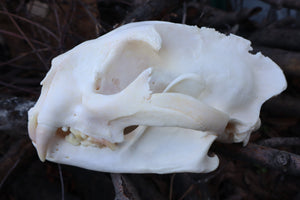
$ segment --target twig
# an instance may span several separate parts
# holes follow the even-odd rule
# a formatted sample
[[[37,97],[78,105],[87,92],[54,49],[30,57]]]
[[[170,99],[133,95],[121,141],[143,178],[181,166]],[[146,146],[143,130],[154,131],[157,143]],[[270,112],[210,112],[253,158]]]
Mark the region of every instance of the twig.
[[[249,39],[256,44],[276,48],[282,48],[282,49],[298,51],[300,50],[300,45],[299,47],[300,41],[300,31],[296,29],[285,29],[269,28],[265,28],[261,30],[253,33]]]
[[[288,146],[300,146],[300,138],[298,137],[290,137],[286,138],[282,137],[273,137],[275,138],[271,138],[263,140],[258,141],[257,144],[260,145],[269,147],[273,147]]]
[[[64,200],[64,195],[65,197],[64,192],[64,184],[62,172],[61,166],[62,165],[58,164],[57,163],[59,172],[61,187],[61,199]]]
[[[254,46],[254,52],[261,51],[264,55],[269,57],[273,60],[283,69],[284,73],[288,74],[289,76],[298,77],[300,76],[300,67],[299,69],[300,63],[300,53],[298,52],[289,51],[281,49],[272,48],[263,46]]]
[[[281,118],[284,117],[299,118],[300,116],[300,109],[299,98],[288,96],[281,95],[281,96],[276,97],[269,100],[263,105],[262,109],[262,113],[267,114],[268,114],[273,117]]]
[[[0,33],[8,35],[14,37],[21,39],[25,39],[24,36],[14,33],[9,31],[3,30],[0,29]],[[30,39],[30,41],[37,44],[42,45],[49,48],[51,47],[47,44],[33,39]]]
[[[46,63],[40,54],[37,52],[35,47],[31,42],[23,31],[15,20],[11,15],[8,15],[8,16],[14,25],[20,33],[24,38],[25,40],[31,48],[32,49],[43,64],[46,69],[48,69],[48,67]],[[3,3],[2,1],[1,4],[3,8],[6,12],[8,12],[4,4]]]
[[[172,200],[173,196],[172,198],[173,193],[173,189],[174,179],[176,174],[172,174],[170,182],[169,196],[169,200]]]
[[[32,148],[32,144],[29,142],[27,138],[22,138],[10,148],[3,158],[0,161],[1,165],[0,166],[0,189],[9,176],[16,167],[23,156],[28,150]]]
[[[158,187],[158,186],[155,181],[155,178],[154,180],[151,178],[145,175],[136,174],[132,174],[127,176],[131,181],[134,185],[137,191],[139,191],[140,197],[141,199],[145,199],[149,198],[148,194],[151,194],[151,198],[157,200],[165,200],[166,198],[161,192]]]
[[[34,104],[34,102],[27,99],[14,97],[6,97],[0,96],[0,113],[1,111],[0,120],[0,131],[8,134],[15,135],[27,135],[27,113],[30,107],[31,108]]]
[[[48,48],[45,48],[41,49],[36,49],[29,52],[26,52],[9,60],[5,62],[0,63],[0,67],[2,66],[9,65],[11,63],[23,58],[24,57],[29,56],[27,55],[33,54],[37,52],[50,51],[50,49]]]
[[[13,85],[14,84],[11,84],[0,81],[0,85],[2,85],[8,88],[16,89],[17,90],[27,92],[31,94],[39,94],[39,92],[34,91],[30,89],[25,88]]]
[[[104,29],[98,21],[93,15],[90,11],[88,7],[88,5],[86,5],[83,1],[79,0],[77,0],[81,6],[82,6],[89,17],[95,25],[96,29],[97,30],[101,30],[105,31]]]
[[[17,69],[22,70],[31,71],[29,70],[40,72],[44,72],[42,73],[46,72],[44,68],[42,68],[30,65],[31,66],[23,65],[25,66],[21,65],[20,65],[13,63],[9,63],[9,66]],[[1,64],[0,68],[2,66]]]
[[[270,4],[275,6],[279,8],[285,7],[287,8],[296,9],[300,9],[300,1],[298,0],[260,0]]]
[[[23,21],[31,24],[37,27],[42,30],[43,30],[54,38],[58,41],[59,41],[59,39],[54,33],[44,26],[38,23],[25,18],[14,14],[10,13],[6,11],[0,11],[0,14],[5,14],[3,15],[11,16],[11,17],[19,19]]]
[[[125,196],[124,191],[122,184],[121,174],[111,174],[112,181],[114,186],[115,192],[115,200],[129,200],[129,198]]]
[[[7,172],[0,182],[0,191],[2,187],[9,176],[19,163],[20,161],[20,159],[17,159],[15,162]]]
[[[187,7],[186,2],[183,2],[183,12],[182,10],[183,14],[182,19],[182,24],[186,24],[187,11]]]
[[[138,200],[140,199],[135,189],[132,185],[123,175],[119,174],[111,173],[111,176],[115,191],[115,200]]]
[[[242,23],[244,21],[256,14],[262,10],[258,7],[255,7],[251,9],[249,9],[245,8],[238,11],[235,11],[227,12],[223,10],[216,8],[210,6],[206,4],[197,2],[190,2],[186,5],[188,9],[192,8],[195,10],[192,15],[190,14],[187,19],[188,23],[195,24],[199,26],[205,26],[217,28],[221,28],[225,26],[225,27],[230,25],[231,26]]]
[[[179,199],[180,200],[182,200],[196,188],[196,185],[192,184],[194,185],[190,185],[190,186],[185,192]]]
[[[249,143],[246,147],[242,147],[237,144],[225,144],[215,143],[213,146],[214,151],[218,154],[220,154],[230,159],[236,159],[251,163],[252,164],[258,164],[272,169],[279,170],[285,173],[292,175],[300,176],[300,156],[295,154],[266,147],[254,144]]]
[[[148,0],[150,1],[145,1],[145,3],[139,6],[134,10],[126,16],[126,17],[121,24],[124,24],[129,23],[135,21],[141,21],[146,20],[157,19],[161,17],[177,6],[181,4],[179,3],[183,1],[181,0],[163,0],[165,1],[159,0]]]
[[[30,78],[32,77],[28,78],[29,77],[25,78],[19,78],[11,80],[13,76],[14,77],[15,77],[14,75],[10,76],[9,74],[5,75],[7,74],[3,75],[0,75],[0,79],[4,80],[4,82],[7,81],[11,81],[11,84],[14,84],[15,86],[19,85],[34,86],[38,86],[41,81],[41,78]]]
[[[61,27],[58,14],[56,7],[55,9],[56,3],[56,1],[53,1],[53,2],[55,5],[53,9],[54,11],[55,19],[56,23],[59,36],[60,39],[61,37]]]
[[[76,0],[71,0],[71,5],[66,13],[66,15],[64,17],[64,22],[62,26],[63,28],[62,27],[62,32],[60,40],[60,44],[59,44],[61,48],[64,47],[65,37],[66,39],[69,29],[70,31],[70,26],[72,23],[73,17],[76,10]],[[61,50],[62,52],[62,49]]]

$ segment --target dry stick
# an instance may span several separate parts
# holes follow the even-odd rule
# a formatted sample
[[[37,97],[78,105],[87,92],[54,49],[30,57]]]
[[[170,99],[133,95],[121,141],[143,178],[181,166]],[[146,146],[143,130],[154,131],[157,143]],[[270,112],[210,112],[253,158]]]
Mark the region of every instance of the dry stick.
[[[187,6],[186,2],[183,2],[183,9],[182,13],[183,11],[182,24],[186,24],[187,10]]]
[[[298,118],[299,120],[300,114],[300,109],[299,98],[289,96],[285,95],[281,95],[273,98],[267,101],[262,108],[262,112],[265,114],[270,114],[271,117],[284,118],[282,117],[289,118]],[[295,77],[298,78],[298,76]]]
[[[282,19],[275,21],[274,21],[269,24],[266,25],[268,26],[263,26],[266,24],[261,24],[257,27],[263,28],[276,29],[276,28],[278,29],[282,28],[284,29],[288,27],[299,28],[299,25],[297,23],[297,18],[291,16],[287,16],[289,17],[286,17]]]
[[[172,200],[173,199],[172,195],[173,197],[173,189],[174,179],[176,174],[172,174],[170,182],[169,196],[169,200]]]
[[[60,39],[61,37],[61,27],[58,14],[56,7],[56,1],[53,1],[54,5],[54,9],[53,7],[56,22],[58,32],[59,36]]]
[[[193,8],[197,10],[197,13],[194,14],[193,20],[190,19],[190,23],[196,24],[199,26],[207,26],[216,28],[219,27],[223,27],[229,25],[234,25],[242,23],[245,20],[249,18],[254,15],[260,11],[260,8],[257,7],[250,9],[245,8],[238,11],[232,11],[230,12],[226,11],[216,8],[210,6],[203,3],[195,2],[190,2],[187,4],[187,8]]]
[[[23,36],[12,32],[0,29],[0,33],[4,34],[17,38],[21,39],[25,39]],[[42,45],[49,48],[51,47],[47,44],[39,41],[38,40],[30,39],[30,41],[37,44]]]
[[[32,70],[32,71],[45,72],[45,69],[44,68],[40,68],[35,66],[30,65],[32,66],[30,66],[14,64],[15,63],[9,63],[9,66],[13,67],[17,69],[29,71]]]
[[[121,174],[111,174],[111,177],[115,191],[115,200],[129,200],[129,198],[125,196],[123,187],[122,185]]]
[[[142,199],[146,199],[148,197],[147,194],[151,194],[151,198],[157,200],[164,200],[167,198],[165,197],[164,197],[158,189],[156,184],[154,180],[152,179],[148,179],[151,177],[146,178],[145,176],[138,174],[133,174],[129,176],[129,177],[132,183],[134,183],[135,188],[140,192],[141,196]],[[127,175],[126,177],[128,177]]]
[[[70,24],[72,24],[73,17],[76,10],[76,0],[71,0],[71,5],[66,13],[64,17],[64,21],[62,26],[60,27],[63,27],[62,30],[61,34],[60,43],[59,45],[62,47],[65,45],[61,42],[64,42],[67,34],[70,28]],[[58,7],[60,7],[60,4],[58,4]]]
[[[0,14],[2,14],[10,16],[18,19],[31,24],[35,26],[44,31],[50,35],[58,41],[59,41],[59,39],[54,33],[44,26],[40,24],[33,21],[27,19],[23,17],[10,13],[6,11],[0,11]]]
[[[275,6],[279,8],[285,7],[287,8],[296,9],[300,9],[300,1],[298,0],[260,0],[270,4]]]
[[[53,0],[54,5],[53,8],[55,18],[56,22],[57,30],[59,35],[59,39],[61,40],[62,38],[61,26],[58,13],[56,7],[57,5],[55,0]],[[61,45],[61,41],[59,43],[59,45]],[[61,46],[59,46],[59,49],[61,49]]]
[[[0,190],[1,188],[9,176],[16,167],[19,162],[28,150],[32,148],[32,144],[29,142],[27,138],[22,138],[12,146],[0,161],[1,165],[0,166]]]
[[[132,12],[127,15],[121,24],[124,24],[129,23],[135,21],[140,21],[145,20],[156,19],[161,17],[177,6],[182,4],[179,4],[183,1],[181,0],[164,0],[166,1],[158,0],[151,0],[147,1],[143,4],[139,6]]]
[[[123,175],[115,173],[111,173],[111,176],[115,191],[115,200],[138,200],[140,199],[135,189],[129,181],[125,179],[125,178]]]
[[[133,2],[131,2],[127,0],[114,0],[115,2],[127,5],[128,6],[133,6],[133,4],[136,4],[140,2],[141,1],[146,1],[144,0],[136,0]]]
[[[11,15],[8,15],[8,16],[14,25],[21,34],[25,39],[28,44],[35,52],[35,53],[40,60],[43,64],[46,69],[48,69],[46,62],[44,60],[38,52],[36,52],[36,48],[35,47],[28,38],[18,24]],[[4,10],[7,12],[7,10],[3,3],[1,3]]]
[[[196,188],[196,186],[195,185],[191,185],[179,199],[180,200],[182,200]]]
[[[15,11],[18,12],[19,12],[24,9],[25,5],[26,7],[25,2],[26,4],[25,0],[20,0],[22,1],[18,1],[20,2],[18,6],[17,5]]]
[[[16,61],[26,56],[30,56],[28,55],[33,54],[37,52],[43,52],[52,50],[49,48],[51,47],[46,47],[48,48],[37,49],[27,52],[20,53],[20,55],[13,58],[7,61],[3,62],[0,63],[0,67],[2,66],[11,64],[11,63]]]
[[[295,154],[270,148],[254,144],[249,143],[247,146],[243,147],[237,144],[223,144],[217,143],[213,145],[214,151],[218,154],[220,154],[230,159],[234,159],[241,160],[248,162],[252,164],[258,164],[272,169],[279,170],[285,173],[292,175],[300,176],[300,156]]]
[[[81,6],[82,6],[89,17],[94,24],[95,24],[96,30],[104,30],[102,31],[107,32],[101,25],[98,21],[93,15],[90,11],[88,7],[88,5],[86,5],[83,1],[79,0],[77,0]]]
[[[64,19],[63,23],[60,22],[60,20],[56,6],[59,10],[60,8],[60,12],[65,13],[64,9],[62,8],[60,4],[55,1],[57,0],[53,0],[54,5],[53,8],[57,26],[57,28],[59,36],[59,47],[60,53],[63,53],[63,49],[64,43],[63,43],[66,37],[65,37],[68,32],[69,27],[72,22],[72,18],[76,7],[75,2],[75,0],[73,0],[71,1],[71,5],[68,11],[62,18]]]
[[[27,99],[14,97],[9,97],[1,96],[0,94],[0,113],[1,111],[0,120],[0,131],[3,133],[14,135],[27,135],[27,118],[28,114],[27,113],[29,109],[33,106],[35,102]]]
[[[52,8],[54,12],[55,19],[56,21],[57,31],[59,35],[59,45],[58,47],[62,54],[62,39],[63,41],[62,33],[63,35],[62,30],[62,28],[59,17],[56,7],[59,7],[56,2],[57,1],[53,0],[54,7],[53,5]]]
[[[39,94],[39,92],[34,91],[30,89],[25,88],[13,85],[13,84],[6,83],[2,81],[0,81],[0,85],[10,88],[25,92],[27,92],[31,94]]]
[[[271,138],[263,140],[258,141],[257,144],[260,145],[269,147],[273,147],[288,146],[300,146],[300,138],[298,137],[290,137],[286,138],[282,137],[273,137],[275,138]]]
[[[61,199],[64,200],[64,198],[65,200],[64,195],[65,197],[64,192],[65,194],[64,189],[64,184],[62,172],[61,166],[62,165],[58,164],[57,163],[59,172],[61,187]]]
[[[276,48],[280,48],[290,50],[299,51],[300,49],[300,30],[294,29],[289,29],[269,28],[265,28],[263,29],[255,32],[251,35],[249,39],[255,44],[271,47]]]
[[[19,78],[12,80],[11,81],[12,77],[16,77],[14,75],[4,74],[5,75],[0,75],[0,81],[1,80],[5,80],[1,82],[10,81],[12,82],[10,83],[15,85],[15,86],[19,85],[34,86],[38,86],[41,81],[41,78],[40,77],[36,78],[30,78],[32,77],[28,78],[27,77],[25,78]]]
[[[0,67],[5,65],[9,65],[11,63],[23,58],[23,57],[27,56],[31,54],[33,54],[37,52],[49,51],[52,49],[48,48],[44,48],[42,49],[36,49],[32,51],[23,53],[22,54],[11,59],[5,62],[0,63]]]
[[[254,52],[261,51],[264,55],[269,57],[277,63],[283,70],[286,74],[293,76],[300,76],[300,52],[287,51],[287,50],[272,48],[267,47],[263,46],[254,46]]]
[[[10,170],[9,168],[5,175],[0,182],[0,191],[2,187],[9,176],[15,168],[16,168],[20,161],[20,159],[17,159],[14,164],[10,167]]]

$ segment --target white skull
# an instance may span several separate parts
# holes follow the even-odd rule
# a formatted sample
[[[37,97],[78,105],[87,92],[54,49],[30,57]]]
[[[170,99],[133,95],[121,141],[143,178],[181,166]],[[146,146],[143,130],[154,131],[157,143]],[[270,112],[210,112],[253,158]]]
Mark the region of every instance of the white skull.
[[[249,41],[234,35],[225,36],[211,29],[172,23],[151,21],[147,22],[132,23],[121,27],[97,39],[88,41],[53,59],[51,69],[44,80],[41,95],[37,103],[29,112],[29,133],[41,160],[47,160],[81,167],[93,170],[111,172],[153,173],[192,172],[210,172],[218,166],[218,158],[206,155],[214,139],[226,142],[247,142],[251,132],[259,127],[259,114],[261,106],[266,100],[286,89],[286,80],[280,68],[268,58],[258,53],[254,55],[249,53],[251,49]],[[123,131],[127,126],[133,129],[128,135]]]

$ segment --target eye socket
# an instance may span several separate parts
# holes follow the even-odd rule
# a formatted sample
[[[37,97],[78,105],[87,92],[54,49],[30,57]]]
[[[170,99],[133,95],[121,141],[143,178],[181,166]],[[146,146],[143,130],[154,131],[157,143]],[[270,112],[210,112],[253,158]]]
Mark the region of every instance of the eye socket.
[[[134,131],[138,126],[139,125],[131,125],[133,126],[129,126],[125,128],[124,127],[123,134],[126,135],[127,135]]]
[[[114,47],[114,53],[110,54],[113,55],[103,65],[95,75],[94,80],[95,80],[94,84],[93,89],[96,93],[104,95],[110,95],[118,93],[125,89],[128,85],[132,83],[142,72],[148,68],[156,65],[159,59],[157,52],[152,48],[152,46],[145,42],[131,38],[127,41],[121,44]]]

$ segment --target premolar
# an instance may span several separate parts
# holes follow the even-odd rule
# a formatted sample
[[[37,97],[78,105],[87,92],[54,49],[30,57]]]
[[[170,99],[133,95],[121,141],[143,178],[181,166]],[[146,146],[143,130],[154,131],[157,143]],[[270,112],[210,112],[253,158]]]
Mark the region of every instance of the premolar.
[[[114,143],[112,143],[104,139],[97,139],[93,137],[87,135],[75,129],[71,128],[62,131],[66,133],[67,134],[63,134],[66,141],[72,144],[72,145],[79,146],[79,145],[96,147],[101,148],[107,147],[113,150],[116,148],[116,144]]]

